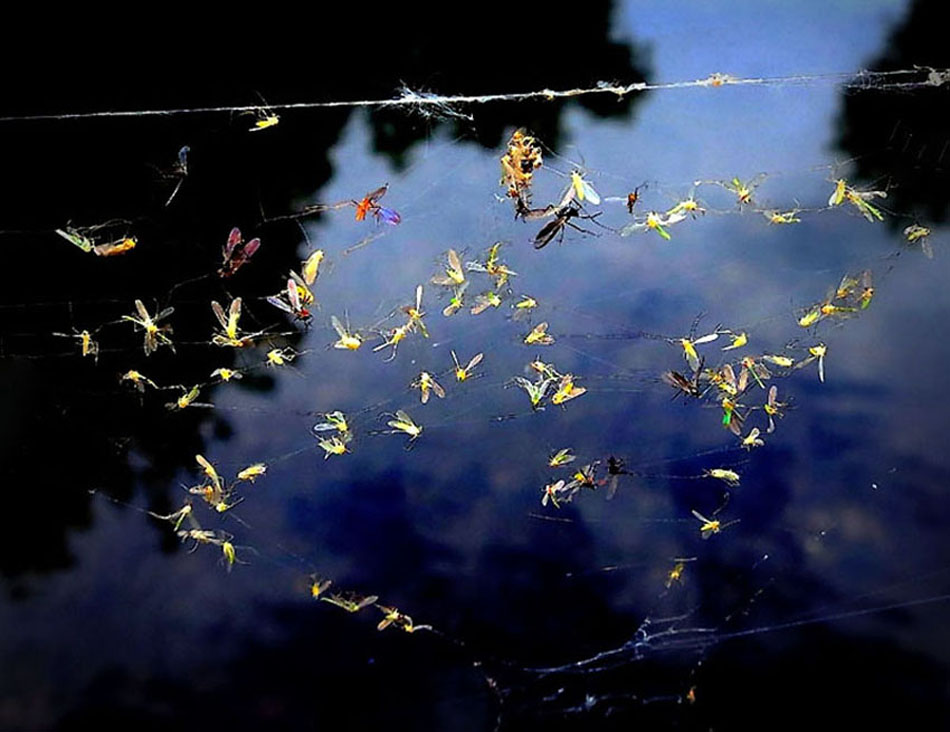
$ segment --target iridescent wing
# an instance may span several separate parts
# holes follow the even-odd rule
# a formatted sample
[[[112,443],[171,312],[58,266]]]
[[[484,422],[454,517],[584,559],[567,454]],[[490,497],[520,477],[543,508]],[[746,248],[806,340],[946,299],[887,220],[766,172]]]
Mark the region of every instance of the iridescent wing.
[[[339,336],[341,338],[345,338],[349,335],[336,315],[331,316],[331,325]]]
[[[388,183],[370,192],[363,198],[371,205],[375,205],[388,191]]]
[[[242,236],[238,227],[233,227],[229,235],[223,251],[223,255],[225,266],[229,263],[234,253],[235,249],[242,240]]]
[[[465,368],[465,372],[469,372],[483,360],[484,354],[482,353],[478,353],[473,357]]]
[[[212,309],[222,328],[227,330],[229,322],[221,305],[216,301],[212,301],[211,305]]]
[[[291,276],[287,281],[287,290],[288,301],[293,312],[298,315],[302,312],[300,298],[295,279]]]
[[[134,302],[135,307],[143,323],[148,323],[153,322],[144,305],[141,300],[137,299]]]
[[[377,207],[374,211],[374,215],[378,221],[382,221],[385,223],[392,225],[398,225],[401,221],[401,215],[393,209],[382,207]]]
[[[227,325],[229,335],[233,335],[236,336],[238,323],[240,319],[242,306],[242,302],[240,297],[233,300],[229,309],[229,313]]]

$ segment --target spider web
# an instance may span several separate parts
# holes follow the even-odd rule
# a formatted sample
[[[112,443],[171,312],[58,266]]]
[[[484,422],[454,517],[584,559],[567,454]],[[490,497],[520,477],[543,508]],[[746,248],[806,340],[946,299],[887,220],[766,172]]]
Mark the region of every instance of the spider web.
[[[601,193],[601,214],[538,251],[530,245],[544,222],[516,221],[497,169],[505,143],[480,149],[480,108],[559,97],[550,90],[463,98],[409,91],[347,121],[327,160],[334,176],[314,191],[315,174],[290,155],[328,141],[333,109],[283,106],[276,128],[250,132],[254,119],[241,104],[187,131],[173,125],[127,167],[142,178],[111,200],[82,196],[62,218],[13,219],[3,242],[11,251],[0,362],[13,389],[8,430],[7,483],[16,487],[8,514],[22,522],[1,554],[12,593],[26,599],[3,606],[4,621],[23,638],[4,647],[10,662],[27,662],[29,647],[82,594],[82,637],[62,668],[71,689],[51,701],[68,709],[78,696],[160,718],[170,709],[196,709],[194,685],[207,678],[212,700],[238,689],[254,700],[195,711],[194,721],[237,724],[244,708],[294,719],[452,720],[471,712],[475,729],[646,721],[687,726],[737,718],[727,705],[774,700],[786,678],[772,671],[752,680],[756,654],[805,668],[819,649],[830,648],[849,689],[875,677],[848,664],[863,643],[929,689],[937,661],[924,651],[937,632],[930,612],[946,599],[946,566],[937,542],[945,466],[927,414],[939,413],[940,380],[920,363],[945,363],[944,341],[933,336],[945,306],[943,232],[933,225],[931,261],[902,234],[921,213],[892,203],[910,175],[859,177],[866,161],[894,156],[892,140],[839,157],[819,131],[838,94],[877,94],[912,105],[918,94],[946,94],[940,71],[908,69],[893,75],[808,76],[597,85],[563,91],[565,96],[643,92],[637,126],[601,122],[568,107],[569,141],[540,137],[545,159],[531,187],[535,206],[560,201],[576,169]],[[772,373],[787,408],[774,433],[765,434],[764,389],[749,387],[745,434],[758,425],[766,445],[750,452],[724,428],[716,399],[671,402],[663,371],[688,371],[677,339],[727,329],[751,341],[739,354],[784,354],[801,364],[818,342],[828,344],[825,384],[818,381],[817,364]],[[499,307],[474,316],[467,309],[492,281],[473,271],[466,309],[444,318],[450,292],[433,284],[450,246],[472,262],[497,241],[513,276]],[[375,633],[380,613],[370,606],[353,617],[309,598],[313,574],[398,608],[432,631]],[[310,325],[294,322],[265,301],[317,246],[327,251]],[[236,493],[244,501],[219,515],[182,489],[201,480],[194,454],[205,455],[225,477],[259,461],[268,473]],[[626,461],[615,500],[587,488],[559,508],[540,505],[544,485],[593,460],[603,480],[610,455]],[[584,396],[536,411],[513,381],[537,357],[576,377]],[[803,328],[796,322],[847,276],[872,271],[876,291],[871,306]],[[170,514],[191,499],[200,525],[231,534],[239,562],[226,573],[219,547],[201,545],[189,555],[170,526],[147,515]],[[99,258],[73,248],[52,230],[111,220],[119,237],[135,233],[140,243],[127,255]],[[213,347],[211,301],[244,300],[243,329],[268,333],[243,350]],[[128,316],[137,297],[151,313],[172,305],[173,343],[146,357]],[[400,212],[399,226],[354,221],[351,205],[289,220],[310,206],[355,200],[388,181],[384,204]],[[394,354],[375,352],[422,282],[429,339],[413,333]],[[310,428],[337,408],[351,417],[352,453],[324,459]],[[233,225],[262,240],[260,251],[230,280],[217,278],[221,247]],[[886,190],[880,223],[827,201],[840,177],[862,190]],[[669,226],[670,242],[648,229],[622,238],[617,231],[692,196],[705,210]],[[304,689],[322,688],[317,706],[368,682],[385,712],[310,709]],[[389,166],[371,151],[400,125],[424,130],[422,141]],[[409,451],[380,415],[404,408],[424,429]],[[368,341],[355,353],[333,349],[332,314],[361,331]],[[176,179],[147,168],[169,170],[182,143],[190,146],[189,173],[167,206]],[[449,392],[423,406],[411,384],[425,369]],[[725,332],[699,350],[710,367],[733,361]],[[789,126],[762,129],[748,142],[749,110],[764,109]],[[101,348],[97,359],[80,356],[70,332],[89,329]],[[485,359],[463,384],[451,374],[453,350],[463,363],[480,351]],[[693,511],[734,524],[703,541]],[[161,386],[139,393],[117,377],[137,369]],[[545,465],[554,450],[570,446],[579,459],[560,472]],[[524,337],[542,321],[556,341],[550,346],[525,346]],[[740,205],[728,184],[759,177],[749,203]],[[541,303],[529,320],[515,320],[513,306],[525,294]],[[222,365],[245,371],[242,381],[221,384],[208,376]],[[737,488],[703,475],[710,467],[741,473]],[[796,210],[801,223],[772,224],[766,212]],[[273,347],[296,355],[285,368],[265,363]],[[166,408],[197,383],[197,406]],[[107,642],[121,625],[135,653]],[[286,168],[290,183],[268,189],[269,175]],[[55,448],[66,458],[58,471],[44,465]],[[633,215],[626,210],[627,194],[643,184]],[[139,688],[136,672],[169,681]],[[803,107],[818,110],[810,124],[792,116]],[[925,165],[942,174],[942,154]],[[668,575],[684,559],[681,581]]]

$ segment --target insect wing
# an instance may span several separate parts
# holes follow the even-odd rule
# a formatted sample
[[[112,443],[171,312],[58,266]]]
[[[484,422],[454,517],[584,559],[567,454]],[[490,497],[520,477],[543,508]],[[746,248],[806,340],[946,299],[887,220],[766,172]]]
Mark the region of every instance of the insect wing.
[[[292,310],[296,314],[301,314],[301,305],[300,298],[295,279],[292,277],[287,280],[287,291],[288,301]]]
[[[448,254],[448,261],[450,270],[448,274],[452,281],[457,284],[461,284],[464,280],[464,272],[461,261],[457,252],[453,249],[449,249]]]
[[[268,303],[287,313],[295,314],[295,312],[291,306],[278,296],[268,296],[266,299]]]
[[[608,487],[606,496],[606,500],[610,501],[615,497],[619,484],[619,474],[614,474],[609,477],[608,483]]]
[[[226,325],[229,337],[236,338],[238,324],[241,314],[242,302],[240,297],[238,297],[230,304],[228,320]]]
[[[392,225],[398,225],[401,221],[401,217],[399,213],[392,209],[384,207],[377,207],[374,212],[377,221],[381,220],[385,223]]]
[[[331,322],[332,326],[337,333],[341,339],[348,337],[348,333],[344,328],[337,316],[333,315],[331,318]]]
[[[483,360],[484,354],[482,353],[478,353],[472,358],[468,364],[465,369],[466,373],[469,372]]]
[[[485,295],[480,295],[476,297],[475,304],[470,309],[470,313],[473,315],[478,315],[485,311],[492,303],[490,298]]]
[[[578,198],[582,201],[586,200],[594,205],[598,205],[602,202],[599,195],[590,183],[578,175],[574,180],[574,186],[576,190]]]
[[[225,315],[224,311],[221,305],[216,301],[212,301],[211,306],[214,313],[222,327],[227,330],[229,323],[228,319]]]
[[[223,251],[224,262],[226,266],[230,261],[234,253],[235,249],[242,241],[242,236],[238,227],[233,227],[229,235],[228,239]]]
[[[144,305],[141,300],[136,299],[134,302],[137,311],[143,323],[149,324],[153,322]]]
[[[260,246],[261,242],[259,238],[254,238],[243,247],[241,254],[241,265],[249,259],[250,259]]]
[[[746,368],[744,366],[740,373],[738,381],[736,385],[737,394],[740,394],[746,390],[748,383],[748,379],[750,371]]]
[[[302,271],[304,281],[306,285],[312,285],[317,278],[319,271],[319,267],[325,255],[323,250],[316,250],[310,254],[303,264]]]
[[[555,219],[544,226],[535,237],[534,244],[534,249],[540,249],[547,245],[557,234],[565,226],[567,219],[558,215]]]
[[[367,201],[370,206],[374,205],[388,192],[388,184],[386,184],[365,195],[364,200]]]

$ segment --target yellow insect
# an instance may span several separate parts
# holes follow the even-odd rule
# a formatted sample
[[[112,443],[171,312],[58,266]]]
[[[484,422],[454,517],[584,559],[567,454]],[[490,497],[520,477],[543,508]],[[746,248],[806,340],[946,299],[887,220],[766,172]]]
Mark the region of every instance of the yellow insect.
[[[572,374],[566,374],[561,377],[560,382],[556,391],[551,398],[551,402],[556,405],[560,405],[566,402],[581,396],[587,391],[585,387],[575,387]]]
[[[228,540],[222,542],[221,546],[222,552],[222,560],[225,564],[229,573],[237,560],[235,546]]]
[[[739,404],[724,396],[721,400],[721,405],[723,410],[722,425],[728,429],[737,436],[741,436],[741,428],[743,417],[736,411]]]
[[[279,116],[271,111],[262,108],[257,110],[253,113],[256,117],[253,126],[248,130],[252,132],[265,130],[278,125],[280,120]]]
[[[194,385],[191,389],[186,391],[174,402],[166,404],[167,408],[172,410],[177,409],[181,410],[186,408],[191,405],[198,396],[200,392],[200,385]]]
[[[447,255],[447,260],[448,264],[445,268],[445,276],[439,275],[433,276],[430,281],[434,284],[442,286],[455,287],[462,285],[466,280],[464,270],[459,255],[454,249],[449,249]]]
[[[868,202],[876,198],[886,198],[888,194],[884,191],[857,191],[849,188],[846,193],[846,197],[849,203],[856,207],[866,220],[873,223],[875,219],[879,221],[883,221],[883,215],[879,209]]]
[[[545,378],[537,382],[533,382],[523,377],[514,377],[514,383],[525,390],[529,397],[533,409],[544,409],[540,405],[554,378]]]
[[[266,355],[268,366],[278,367],[286,365],[292,361],[293,361],[297,354],[289,347],[287,348],[277,348],[271,349]]]
[[[682,221],[686,219],[686,214],[681,212],[669,214],[665,216],[655,211],[651,211],[647,215],[645,220],[636,221],[623,227],[620,231],[620,236],[628,236],[635,232],[641,232],[653,230],[660,236],[667,241],[671,240],[671,236],[666,228]]]
[[[761,174],[746,182],[742,182],[738,177],[733,178],[730,182],[722,184],[727,190],[732,191],[736,196],[737,200],[740,205],[750,205],[753,201],[753,193],[756,187],[764,180],[765,176]]]
[[[820,381],[824,383],[824,359],[827,352],[827,346],[821,343],[808,349],[811,356],[811,360],[816,359],[818,360],[818,370]],[[806,362],[804,361],[799,364],[803,366]]]
[[[601,199],[599,195],[590,183],[584,179],[579,171],[575,170],[571,172],[571,184],[574,190],[576,197],[581,201],[588,200],[591,204],[596,205],[601,204]]]
[[[453,293],[448,305],[444,308],[442,312],[444,316],[449,317],[455,314],[458,310],[462,308],[464,304],[464,294],[468,285],[467,281],[453,289]]]
[[[345,441],[336,436],[326,438],[318,438],[318,444],[325,452],[324,458],[328,459],[330,455],[342,455],[349,452]]]
[[[844,178],[836,180],[835,188],[828,201],[828,206],[839,206],[844,200],[847,187],[847,182]]]
[[[695,346],[715,341],[719,336],[719,332],[714,332],[695,339],[687,338],[681,338],[670,342],[677,343],[683,348],[685,358],[690,367],[694,372],[700,369],[700,360],[697,352]]]
[[[721,468],[712,468],[704,471],[703,476],[710,477],[722,480],[731,486],[735,486],[739,485],[740,477],[738,473],[732,470]]]
[[[523,295],[519,301],[511,306],[515,309],[514,318],[516,321],[530,316],[531,312],[538,307],[538,302],[535,298],[525,295]]]
[[[722,391],[731,396],[736,396],[745,390],[747,378],[740,385],[736,378],[733,370],[731,364],[725,364],[719,371],[712,369],[707,369],[703,374]]]
[[[561,467],[575,460],[576,456],[571,453],[571,448],[564,448],[559,450],[550,457],[548,463],[549,467],[556,468]]]
[[[166,515],[162,515],[149,511],[148,514],[154,518],[172,523],[174,532],[178,532],[183,521],[187,518],[193,527],[197,527],[197,523],[193,516],[193,506],[189,502],[184,504],[181,508],[174,512]]]
[[[240,296],[231,302],[226,316],[223,307],[216,301],[212,301],[211,306],[214,313],[222,327],[222,332],[214,334],[212,338],[212,344],[219,346],[227,346],[241,348],[252,342],[252,336],[240,337],[238,329],[238,324],[241,314],[242,302]]]
[[[821,305],[817,305],[804,313],[798,320],[798,324],[800,327],[807,328],[815,324],[824,317]]]
[[[139,372],[135,370],[129,370],[119,378],[121,382],[129,381],[139,392],[144,392],[146,385],[156,389],[158,388],[156,383]]]
[[[879,209],[868,202],[874,199],[887,197],[886,191],[858,191],[848,185],[846,180],[842,178],[836,181],[835,189],[828,200],[828,206],[837,206],[846,201],[852,204],[868,221],[873,223],[875,219],[879,221],[883,221],[883,216]]]
[[[349,424],[344,413],[338,410],[332,412],[323,414],[326,421],[314,425],[313,430],[319,432],[336,431],[342,435],[346,435],[351,433]]]
[[[196,528],[188,530],[181,530],[176,533],[183,541],[187,540],[191,540],[195,542],[195,546],[192,550],[196,549],[199,544],[211,544],[221,546],[226,542],[229,542],[232,536],[223,531],[209,530]]]
[[[105,257],[119,255],[130,251],[136,247],[138,242],[135,236],[127,236],[118,240],[95,245],[92,250],[96,255]]]
[[[934,255],[933,248],[929,241],[929,237],[932,229],[916,224],[907,227],[903,230],[903,234],[907,242],[911,244],[919,242],[922,251],[928,259],[932,259]]]
[[[775,355],[763,355],[762,360],[784,368],[791,368],[795,363],[793,359],[785,356]]]
[[[407,326],[409,330],[418,330],[424,337],[428,338],[429,336],[427,329],[423,321],[425,314],[422,309],[423,285],[421,284],[417,286],[415,294],[415,305],[413,305],[403,307],[403,312],[405,312],[409,319]]]
[[[81,353],[82,357],[93,356],[97,362],[99,351],[99,344],[92,338],[92,334],[87,330],[82,330],[80,333],[74,330],[72,334],[60,333],[52,333],[56,336],[75,338],[79,340]]]
[[[325,257],[325,252],[321,249],[317,249],[308,256],[302,263],[302,273],[304,282],[308,285],[312,285],[316,280],[319,274],[319,268]]]
[[[267,469],[266,463],[255,463],[242,470],[237,474],[236,479],[239,481],[244,481],[255,482],[257,478],[265,474]]]
[[[749,434],[741,442],[742,447],[750,450],[754,447],[759,447],[764,445],[764,441],[759,436],[761,431],[757,428],[752,428]]]
[[[335,593],[329,596],[319,598],[323,601],[328,602],[341,608],[351,613],[357,612],[377,602],[379,598],[375,595],[365,596],[355,592],[349,591],[342,593]]]
[[[573,474],[571,482],[568,484],[568,488],[575,490],[584,487],[591,489],[595,489],[597,485],[596,474],[596,470],[601,461],[597,461],[585,465],[579,469]],[[610,498],[614,497],[611,494]]]
[[[230,509],[239,504],[244,500],[241,498],[236,501],[232,503],[228,503],[224,500],[219,501],[213,504],[214,509],[219,513],[223,513]]]
[[[315,575],[311,575],[310,594],[313,599],[319,599],[322,594],[333,584],[332,580],[321,578]]]
[[[725,528],[730,525],[737,523],[739,519],[723,524],[717,519],[710,519],[705,517],[696,510],[690,511],[702,524],[700,528],[701,535],[703,539],[707,539],[713,534],[718,534]]]
[[[690,559],[684,559],[680,560],[676,560],[674,566],[667,575],[667,579],[665,585],[667,589],[670,589],[674,583],[681,583],[683,580],[683,575],[686,566],[686,562],[693,561]]]
[[[390,330],[386,341],[374,348],[373,351],[377,352],[388,347],[392,347],[392,352],[388,358],[384,359],[385,362],[390,362],[395,359],[399,343],[406,338],[411,328],[412,323],[411,321],[401,326],[395,327]]]
[[[567,493],[565,480],[559,480],[549,484],[544,487],[541,500],[542,506],[546,506],[550,502],[556,508],[560,507],[558,496],[561,493]]]
[[[56,229],[55,233],[62,237],[79,248],[84,252],[88,253],[92,252],[95,245],[92,239],[78,230],[67,226],[66,229]]]
[[[500,297],[493,291],[489,291],[475,297],[475,303],[470,309],[471,315],[477,315],[481,313],[489,307],[498,308],[502,303]]]
[[[862,290],[858,298],[860,309],[864,310],[869,306],[874,295],[875,291],[872,285],[872,276],[870,270],[865,270],[861,276],[861,284]]]
[[[730,334],[733,342],[728,346],[722,348],[723,351],[737,349],[745,346],[748,342],[748,335],[744,332],[737,334]]]
[[[410,438],[407,444],[410,445],[420,436],[423,430],[422,426],[416,424],[406,412],[402,410],[397,410],[397,412],[393,415],[394,419],[388,421],[387,425],[392,428],[395,432],[401,432],[407,434]]]
[[[741,362],[742,368],[742,372],[740,375],[740,382],[747,381],[747,375],[751,374],[760,388],[765,389],[764,381],[771,379],[772,375],[770,371],[762,364],[757,362],[753,357],[749,356],[743,358]]]
[[[483,360],[484,354],[480,352],[474,356],[463,369],[453,349],[451,353],[455,366],[454,373],[457,381],[462,382],[469,378],[473,369]]]
[[[701,82],[704,85],[714,87],[720,87],[726,84],[735,83],[736,79],[733,76],[719,72],[715,72]]]
[[[507,283],[510,277],[518,275],[517,273],[511,270],[505,265],[498,261],[498,253],[503,242],[496,242],[489,250],[486,260],[484,264],[478,261],[474,261],[466,263],[466,268],[470,271],[484,272],[495,279],[495,289],[499,290]]]
[[[412,383],[411,387],[420,389],[421,404],[426,404],[430,397],[430,392],[435,394],[441,399],[445,397],[445,390],[435,380],[433,376],[427,372],[423,371],[416,380]]]
[[[824,302],[819,308],[821,315],[825,317],[836,315],[844,315],[850,313],[857,312],[857,308],[848,306],[842,306],[836,305],[831,302]]]
[[[801,219],[797,215],[799,212],[797,208],[790,211],[782,212],[775,210],[764,211],[763,214],[771,224],[775,225],[800,223]]]
[[[225,367],[221,367],[214,370],[211,374],[211,378],[218,378],[223,382],[227,382],[233,379],[238,380],[243,378],[243,374],[238,370],[233,370]]]
[[[551,335],[547,333],[548,323],[543,321],[536,326],[524,337],[523,342],[527,345],[551,345],[555,342],[555,338]]]
[[[689,197],[680,201],[668,211],[664,214],[668,218],[681,214],[689,214],[695,218],[696,213],[705,215],[706,209],[700,206],[695,199],[694,193],[691,193]]]
[[[547,378],[558,379],[561,375],[556,370],[553,364],[549,364],[544,362],[539,359],[536,359],[528,364],[528,366],[531,370]]]
[[[391,626],[396,627],[406,632],[411,633],[423,629],[431,629],[432,626],[424,625],[415,626],[410,616],[400,612],[397,608],[377,605],[377,608],[383,613],[384,617],[377,625],[377,630],[382,631]]]
[[[769,390],[767,401],[763,407],[768,417],[768,423],[767,433],[771,434],[775,429],[774,416],[782,416],[780,409],[787,405],[777,401],[777,387],[773,385]]]
[[[221,479],[214,466],[205,457],[200,454],[195,454],[196,461],[203,470],[204,473],[219,489],[221,485]]]
[[[335,315],[331,317],[331,323],[339,338],[332,346],[338,349],[357,350],[362,344],[362,337],[357,333],[352,333],[345,327]]]
[[[144,349],[147,356],[156,351],[159,346],[166,345],[174,352],[174,347],[172,342],[165,333],[169,333],[173,330],[170,325],[158,326],[157,323],[174,313],[174,308],[170,307],[157,313],[154,318],[149,314],[141,300],[135,299],[134,304],[139,317],[123,315],[122,319],[133,323],[136,327],[144,330]]]

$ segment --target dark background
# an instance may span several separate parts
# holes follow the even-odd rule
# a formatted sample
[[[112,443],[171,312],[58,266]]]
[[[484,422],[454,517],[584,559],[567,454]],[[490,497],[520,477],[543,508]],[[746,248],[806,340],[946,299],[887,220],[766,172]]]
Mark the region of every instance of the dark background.
[[[535,256],[526,233],[494,199],[497,158],[511,128],[525,125],[553,151],[620,174],[595,178],[602,194],[621,195],[645,179],[676,183],[740,172],[721,168],[713,152],[676,157],[691,142],[663,113],[644,112],[653,101],[687,117],[705,90],[488,105],[463,111],[475,119],[347,109],[287,112],[276,129],[249,135],[249,118],[224,113],[105,119],[2,122],[3,163],[0,364],[5,391],[1,443],[6,526],[0,537],[4,631],[0,718],[9,729],[150,728],[315,729],[323,726],[490,729],[498,718],[510,729],[628,726],[745,729],[831,722],[877,726],[888,715],[940,724],[947,716],[945,608],[938,604],[727,639],[729,633],[938,596],[946,589],[944,429],[945,265],[899,249],[900,230],[915,218],[934,226],[947,218],[945,88],[901,91],[836,91],[826,164],[854,157],[848,176],[861,185],[888,187],[887,208],[903,215],[875,228],[845,214],[779,233],[747,218],[707,216],[669,250],[650,249],[628,270],[634,240],[578,238]],[[462,29],[437,11],[334,7],[307,19],[273,11],[203,24],[184,12],[118,30],[116,18],[7,30],[2,116],[250,104],[392,98],[401,86],[436,93],[494,93],[702,77],[714,71],[770,75],[771,69],[742,66],[709,17],[590,3],[571,15],[521,9],[471,12]],[[865,316],[821,334],[832,346],[826,387],[803,370],[788,380],[796,405],[766,449],[742,465],[743,484],[722,515],[743,521],[707,543],[699,541],[690,508],[709,513],[722,503],[722,487],[675,479],[715,465],[689,455],[727,445],[715,413],[672,405],[655,376],[681,362],[666,344],[570,338],[621,331],[686,332],[698,309],[710,311],[704,325],[742,316],[774,350],[799,334],[791,317],[774,326],[774,304],[806,303],[874,256],[880,300]],[[531,354],[518,346],[519,328],[501,320],[449,321],[435,338],[465,354],[487,351],[486,376],[430,417],[403,388],[434,350],[443,369],[446,347],[407,346],[391,369],[362,351],[349,363],[324,350],[331,313],[363,318],[406,299],[445,248],[459,242],[475,255],[500,237],[511,241],[512,268],[558,307],[546,312],[562,342],[555,359],[589,377],[590,394],[568,408],[497,424],[493,415],[523,412],[524,404],[500,386]],[[335,259],[313,328],[281,343],[316,350],[290,374],[259,371],[239,385],[203,390],[202,399],[221,408],[167,412],[172,392],[141,399],[118,385],[116,375],[136,367],[161,384],[191,384],[247,356],[205,347],[211,325],[208,300],[242,294],[250,321],[268,325],[276,318],[260,301],[306,249],[297,224],[264,222],[305,202],[359,196],[387,180],[405,223],[374,248],[345,260],[338,250],[359,236],[346,211],[311,221],[308,234]],[[231,468],[309,446],[310,410],[357,409],[384,400],[434,425],[407,454],[397,438],[366,437],[351,456],[324,462],[316,450],[276,466],[241,514],[250,526],[223,524],[259,553],[227,575],[210,552],[187,553],[165,526],[130,507],[174,511],[200,452]],[[567,443],[591,458],[622,453],[634,466],[677,457],[608,506],[599,497],[556,514],[571,524],[534,520],[546,454]],[[882,45],[847,68],[948,67],[934,3],[916,2],[885,27],[872,9],[851,9],[841,46],[879,22]],[[773,167],[755,153],[785,98],[757,90],[714,101],[691,124],[699,138],[738,110],[744,127],[716,138],[750,174]],[[377,634],[370,621],[311,604],[305,592],[311,570],[378,595],[450,636]],[[49,334],[114,321],[137,299],[173,307],[177,356],[162,349],[145,361],[132,328],[108,326],[98,364],[77,358],[72,342]],[[688,612],[682,628],[716,627],[715,644],[686,634],[608,672],[539,676],[524,668],[570,662],[627,642],[644,618]],[[114,218],[128,219],[142,243],[132,255],[109,260],[83,255],[51,232]],[[236,225],[265,242],[252,264],[225,286],[212,276],[228,229]],[[708,38],[708,46],[679,48],[681,67],[664,64],[669,52],[637,35],[641,24]],[[191,146],[191,172],[171,207],[160,174],[183,144]],[[824,201],[833,186],[819,173],[802,189],[772,188],[774,199]],[[680,595],[662,591],[671,556],[699,556]],[[832,44],[840,35],[830,22],[801,32]],[[610,136],[627,136],[642,159],[609,147]],[[804,86],[803,128],[820,89]],[[767,30],[747,44],[788,45]],[[428,288],[431,329],[442,306]],[[654,207],[665,207],[663,184],[654,186]],[[359,419],[362,433],[377,427],[370,412]],[[820,5],[795,12],[815,19]]]

